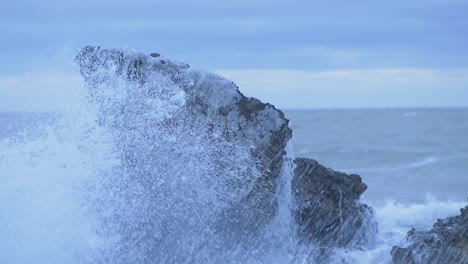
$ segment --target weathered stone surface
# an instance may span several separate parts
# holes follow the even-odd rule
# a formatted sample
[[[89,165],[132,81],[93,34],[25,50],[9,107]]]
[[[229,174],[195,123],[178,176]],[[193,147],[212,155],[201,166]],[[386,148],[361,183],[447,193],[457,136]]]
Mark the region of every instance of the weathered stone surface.
[[[407,239],[411,244],[405,248],[395,246],[391,252],[393,263],[397,264],[410,263],[427,263],[468,264],[468,205],[464,208],[460,209],[460,215],[443,219],[438,219],[431,230],[425,231],[420,231],[412,229],[408,232]]]
[[[361,247],[372,241],[377,231],[377,225],[373,217],[372,209],[366,205],[359,202],[359,196],[368,188],[362,181],[360,176],[354,174],[350,175],[332,170],[323,166],[313,159],[298,158],[294,161],[296,165],[294,177],[292,184],[292,190],[297,203],[297,210],[295,213],[295,217],[300,229],[298,233],[303,242],[314,242],[323,247]]]
[[[417,264],[416,260],[417,258],[412,250],[406,249],[408,248],[403,248],[396,246],[395,245],[391,251],[393,258],[394,263],[397,258],[398,260],[397,264],[398,263]]]
[[[224,219],[231,223],[224,223],[222,228],[233,228],[238,234],[242,232],[250,232],[254,226],[261,226],[273,218],[276,211],[276,199],[274,199],[278,178],[280,177],[286,145],[291,137],[291,130],[288,126],[288,121],[284,116],[283,112],[277,109],[273,105],[264,103],[257,99],[244,96],[235,84],[217,75],[199,70],[192,70],[187,64],[178,62],[164,57],[130,51],[124,51],[117,49],[103,49],[99,47],[86,47],[76,56],[81,72],[93,96],[99,100],[99,91],[95,91],[104,82],[109,82],[108,75],[121,77],[136,89],[143,87],[150,87],[145,96],[152,97],[151,88],[155,81],[165,80],[171,89],[182,89],[185,94],[184,116],[173,116],[163,124],[185,122],[184,126],[196,126],[202,124],[206,125],[205,133],[219,131],[226,140],[235,140],[249,150],[258,170],[261,174],[257,179],[251,192],[243,197],[241,202],[232,206],[231,210],[226,211]],[[262,214],[262,218],[254,217]]]
[[[104,83],[108,86],[119,85],[110,82],[107,76],[119,76],[134,89],[144,88],[142,97],[152,97],[153,82],[164,80],[165,86],[183,90],[185,101],[183,108],[184,115],[170,115],[160,124],[165,125],[185,122],[183,126],[204,126],[203,133],[221,132],[225,140],[235,140],[249,150],[260,174],[253,184],[240,182],[239,185],[245,184],[254,185],[249,193],[223,213],[219,220],[219,227],[224,232],[233,236],[233,240],[255,235],[255,230],[269,222],[277,212],[276,197],[279,177],[282,171],[285,148],[291,136],[292,132],[282,111],[269,104],[263,103],[257,99],[244,96],[235,84],[217,75],[198,70],[192,70],[186,63],[180,63],[165,57],[115,49],[102,49],[98,47],[85,47],[76,58],[83,76],[90,89],[91,96],[101,103],[106,104],[106,98],[100,98],[100,85]],[[313,160],[297,158],[291,189],[297,202],[297,207],[293,214],[300,228],[297,232],[303,243],[315,243],[323,247],[362,247],[374,238],[376,228],[371,208],[358,202],[360,196],[367,188],[358,175],[347,175],[324,167]],[[121,121],[120,127],[131,127],[136,118]],[[121,106],[117,111],[128,111],[128,115],[137,115],[140,108],[131,111]],[[144,98],[132,99],[128,98],[129,102],[144,103]],[[131,151],[126,151],[129,157],[133,155]],[[190,119],[186,117],[189,112]]]

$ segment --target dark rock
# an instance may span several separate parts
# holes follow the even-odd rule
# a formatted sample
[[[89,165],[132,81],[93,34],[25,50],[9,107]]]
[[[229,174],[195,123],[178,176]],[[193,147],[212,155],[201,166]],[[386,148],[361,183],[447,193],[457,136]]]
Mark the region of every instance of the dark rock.
[[[391,253],[393,263],[399,264],[408,263],[447,263],[468,264],[468,205],[464,208],[460,209],[461,214],[457,216],[451,217],[444,219],[438,219],[431,230],[423,231],[413,229],[408,232],[407,239],[411,244],[405,248],[394,247]]]
[[[108,80],[107,76],[117,76],[124,79],[131,89],[140,89],[147,86],[152,87],[155,76],[168,82],[169,86],[180,87],[185,93],[184,113],[189,113],[190,118],[180,118],[176,115],[161,123],[177,125],[184,121],[183,126],[205,126],[205,133],[213,133],[221,130],[225,140],[236,140],[249,150],[256,167],[260,174],[253,182],[235,184],[253,186],[249,192],[219,216],[219,230],[233,236],[232,240],[255,236],[255,231],[264,226],[277,214],[276,192],[278,188],[278,181],[282,172],[286,145],[291,137],[292,132],[283,113],[270,104],[264,103],[257,99],[244,96],[235,84],[215,74],[190,69],[188,65],[168,59],[154,60],[160,55],[153,52],[150,56],[141,53],[96,47],[86,47],[76,57],[82,74],[89,88],[92,97],[99,102],[107,102],[98,91],[103,83],[112,88],[113,83]],[[300,228],[297,232],[303,243],[316,243],[323,247],[360,247],[372,240],[376,232],[376,225],[373,219],[371,208],[358,202],[359,197],[367,188],[358,175],[349,175],[331,170],[310,159],[297,158],[295,162],[292,190],[298,206],[293,213]],[[131,119],[129,123],[118,124],[119,127],[131,127]],[[137,158],[131,158],[132,152],[128,151],[129,160],[135,163]],[[153,91],[145,91],[145,95],[149,97],[153,96]],[[118,121],[125,119],[113,118]],[[102,115],[105,117],[114,113]]]
[[[193,118],[186,125],[191,126],[206,122],[206,132],[209,133],[215,129],[222,131],[225,139],[231,140],[235,138],[249,149],[258,169],[261,174],[253,185],[252,191],[225,213],[223,229],[233,228],[238,236],[243,232],[248,233],[257,226],[261,226],[273,218],[277,206],[274,198],[278,178],[280,177],[286,145],[290,138],[292,133],[284,114],[272,105],[263,103],[257,99],[244,96],[235,84],[215,74],[190,69],[187,64],[177,62],[167,58],[156,60],[146,54],[115,49],[102,49],[98,47],[84,47],[76,58],[82,74],[93,95],[100,95],[95,90],[104,82],[108,82],[106,76],[113,75],[122,77],[136,89],[146,84],[150,86],[155,74],[168,80],[176,87],[180,87],[185,93],[186,104],[185,111],[190,112]],[[181,121],[174,118],[166,123],[176,123]],[[97,101],[106,101],[101,98]]]
[[[407,248],[403,248],[395,246],[394,246],[391,251],[392,256],[395,256],[393,257],[400,260],[399,264],[400,263],[411,264],[417,264],[416,259],[416,257],[413,251]]]
[[[373,212],[371,208],[364,204],[359,203],[360,195],[368,188],[362,181],[360,176],[354,174],[350,175],[332,170],[323,166],[313,159],[297,158],[295,161],[296,166],[292,186],[292,190],[298,207],[295,213],[295,218],[300,228],[299,233],[299,237],[305,242],[314,242],[323,247],[359,247],[364,246],[373,240],[377,231],[377,225],[373,217]]]
[[[158,53],[151,53],[150,56],[156,58],[160,57],[160,54]]]

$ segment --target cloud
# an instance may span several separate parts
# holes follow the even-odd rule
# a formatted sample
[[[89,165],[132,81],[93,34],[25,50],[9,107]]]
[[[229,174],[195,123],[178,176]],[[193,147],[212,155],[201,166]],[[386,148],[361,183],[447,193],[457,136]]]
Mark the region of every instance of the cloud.
[[[349,108],[386,107],[468,107],[468,69],[444,70],[408,68],[384,68],[382,69],[372,69],[312,70],[293,70],[233,69],[218,70],[217,73],[237,83],[243,93],[248,96],[256,97],[284,109],[299,108]],[[62,72],[58,70],[52,71],[6,74],[0,74],[0,111],[51,111],[70,107],[84,97],[85,90],[82,78],[79,73],[74,71]]]
[[[17,0],[0,2],[0,36],[8,41],[0,42],[0,56],[6,61],[30,60],[38,55],[48,56],[64,46],[80,46],[92,44],[104,46],[126,46],[151,52],[155,51],[182,59],[192,64],[197,64],[209,69],[232,68],[277,68],[281,67],[298,69],[379,68],[405,67],[426,68],[455,68],[468,67],[468,35],[464,34],[468,25],[466,13],[468,2],[459,0],[405,1],[401,0],[358,3],[351,1],[341,3],[291,0],[286,5],[284,1],[239,1],[223,2],[211,0],[193,1],[161,1],[139,0],[135,2],[106,0],[102,1]],[[0,63],[0,71],[11,71],[11,66],[24,72],[30,63]]]
[[[383,69],[354,69],[317,71],[305,70],[218,70],[217,73],[235,81],[246,95],[260,98],[283,108],[324,108],[347,107],[357,108],[364,107],[468,107],[468,69],[444,70],[405,68],[385,68]]]

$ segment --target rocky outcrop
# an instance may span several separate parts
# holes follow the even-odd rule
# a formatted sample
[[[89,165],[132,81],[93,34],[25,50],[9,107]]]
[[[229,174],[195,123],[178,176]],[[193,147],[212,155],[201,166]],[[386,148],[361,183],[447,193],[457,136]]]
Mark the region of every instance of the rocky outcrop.
[[[300,228],[298,235],[303,242],[313,242],[322,247],[349,247],[358,248],[364,246],[373,240],[377,230],[377,225],[373,217],[372,209],[366,205],[359,202],[360,195],[368,188],[362,181],[360,176],[354,174],[350,175],[335,171],[320,164],[315,160],[303,158],[297,158],[295,162],[296,166],[292,185],[292,189],[297,205],[297,209],[295,212],[295,218]]]
[[[431,230],[425,231],[418,231],[413,229],[408,232],[407,238],[410,243],[408,247],[402,247],[394,246],[391,252],[393,263],[397,264],[410,263],[425,263],[468,264],[468,205],[464,208],[460,209],[460,215],[443,219],[438,219]]]
[[[143,125],[155,129],[165,129],[169,126],[185,128],[199,127],[192,130],[194,134],[209,134],[218,136],[242,146],[249,152],[258,172],[254,179],[247,175],[245,182],[237,182],[236,186],[242,184],[252,186],[248,194],[243,194],[240,202],[231,205],[231,209],[225,211],[223,229],[231,228],[238,234],[242,232],[249,233],[256,226],[262,226],[275,215],[276,202],[274,198],[278,178],[280,177],[286,145],[291,137],[291,130],[283,113],[270,104],[263,103],[257,99],[244,96],[234,83],[214,74],[192,69],[187,64],[178,62],[155,53],[147,54],[127,50],[111,49],[103,49],[99,47],[86,47],[75,57],[92,96],[107,112],[102,114],[103,118],[111,117],[113,127],[118,125],[118,129],[132,127],[140,117],[156,110],[137,108],[133,105],[144,105],[146,100],[157,97],[157,102],[169,102],[161,110],[171,112],[153,123]],[[114,100],[103,95],[100,90],[110,89],[122,83],[129,87],[124,90],[125,101],[130,103],[119,103],[117,107],[104,105],[110,100]],[[174,97],[179,91],[183,93],[183,104],[174,103],[170,96]],[[138,157],[131,158],[133,151],[126,151],[126,159],[138,160]],[[220,170],[212,174],[223,174],[230,173],[220,165]],[[181,131],[174,130],[167,133],[177,134]],[[212,157],[222,163],[222,157]],[[226,166],[239,166],[233,163]],[[220,152],[219,156],[228,155]],[[254,217],[261,214],[262,218]],[[135,95],[135,90],[141,91]],[[220,147],[219,152],[225,151]],[[189,144],[191,139],[186,139]]]
[[[200,156],[199,161],[211,159],[214,170],[207,174],[223,177],[232,173],[240,167],[248,168],[239,172],[234,180],[226,180],[229,191],[246,186],[247,193],[241,191],[228,201],[228,209],[223,209],[222,213],[207,217],[208,222],[215,218],[219,228],[215,230],[233,236],[232,240],[255,236],[255,231],[269,222],[278,213],[276,195],[284,161],[285,149],[292,133],[284,114],[273,106],[243,95],[234,83],[214,74],[192,69],[185,63],[180,63],[155,53],[147,54],[131,51],[86,47],[75,57],[90,91],[90,97],[100,105],[102,122],[122,131],[117,137],[127,167],[137,168],[140,173],[148,168],[147,174],[152,176],[155,164],[144,162],[153,155],[155,150],[148,150],[148,154],[141,154],[148,144],[157,139],[157,131],[166,130],[166,134],[185,133],[183,129],[195,127],[185,139],[187,145],[195,145],[191,137],[198,138],[202,134],[207,136],[208,143],[219,144],[212,138],[221,137],[226,142],[235,142],[232,152],[236,155],[237,145],[248,151],[255,170],[237,160],[228,161],[230,153],[220,145],[207,156]],[[303,243],[316,243],[324,247],[361,247],[371,240],[376,231],[371,208],[358,202],[359,197],[367,188],[358,175],[349,175],[328,169],[313,160],[299,158],[295,160],[295,169],[292,184],[292,190],[298,205],[294,213],[299,228],[297,232]],[[176,206],[184,206],[197,217],[202,217],[204,212],[215,209],[205,206],[212,200],[208,200],[198,208],[183,202],[171,203],[167,214],[171,214]],[[108,96],[115,88],[122,85],[126,86],[117,95],[118,101]],[[167,148],[171,143],[161,142],[157,147],[169,149],[158,153],[173,153],[175,148]],[[162,113],[160,117],[154,118],[147,113],[154,113],[154,103],[164,106],[156,109]],[[211,189],[221,188],[219,184],[208,181]],[[179,200],[185,199],[192,190],[188,188],[186,193],[182,193]],[[181,160],[175,168],[182,169],[187,165]],[[177,99],[180,90],[183,94],[183,102]],[[193,169],[208,169],[202,164]],[[175,220],[171,218],[167,225],[174,225]],[[168,168],[161,166],[158,170],[163,172]],[[181,152],[182,158],[191,153]],[[165,215],[159,211],[155,218]],[[151,188],[160,190],[160,184]],[[153,182],[145,180],[144,185]],[[241,173],[250,174],[238,177]],[[167,233],[174,233],[172,228]],[[212,181],[223,181],[219,178]],[[232,202],[239,197],[240,201]],[[163,206],[165,201],[159,201]]]

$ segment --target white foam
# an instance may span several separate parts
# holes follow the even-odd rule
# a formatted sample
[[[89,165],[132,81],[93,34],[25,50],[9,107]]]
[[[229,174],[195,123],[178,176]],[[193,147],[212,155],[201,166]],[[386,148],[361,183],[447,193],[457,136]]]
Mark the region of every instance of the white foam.
[[[393,246],[404,246],[409,243],[405,240],[408,231],[412,228],[420,230],[426,230],[431,228],[438,218],[442,219],[459,214],[459,210],[466,205],[466,202],[460,201],[442,201],[428,195],[425,203],[404,203],[388,200],[382,204],[373,205],[379,226],[379,231],[376,244],[368,250],[337,250],[332,263],[340,263],[344,260],[348,263],[364,264],[377,263],[391,263],[391,257],[390,252]]]
[[[376,216],[379,223],[380,232],[384,234],[392,234],[396,236],[405,236],[407,231],[412,228],[423,229],[427,229],[431,228],[438,218],[444,218],[455,215],[459,213],[459,209],[465,206],[467,202],[459,201],[445,201],[439,200],[432,196],[428,195],[425,203],[401,203],[390,200],[386,201],[383,205],[374,207],[376,212]]]

